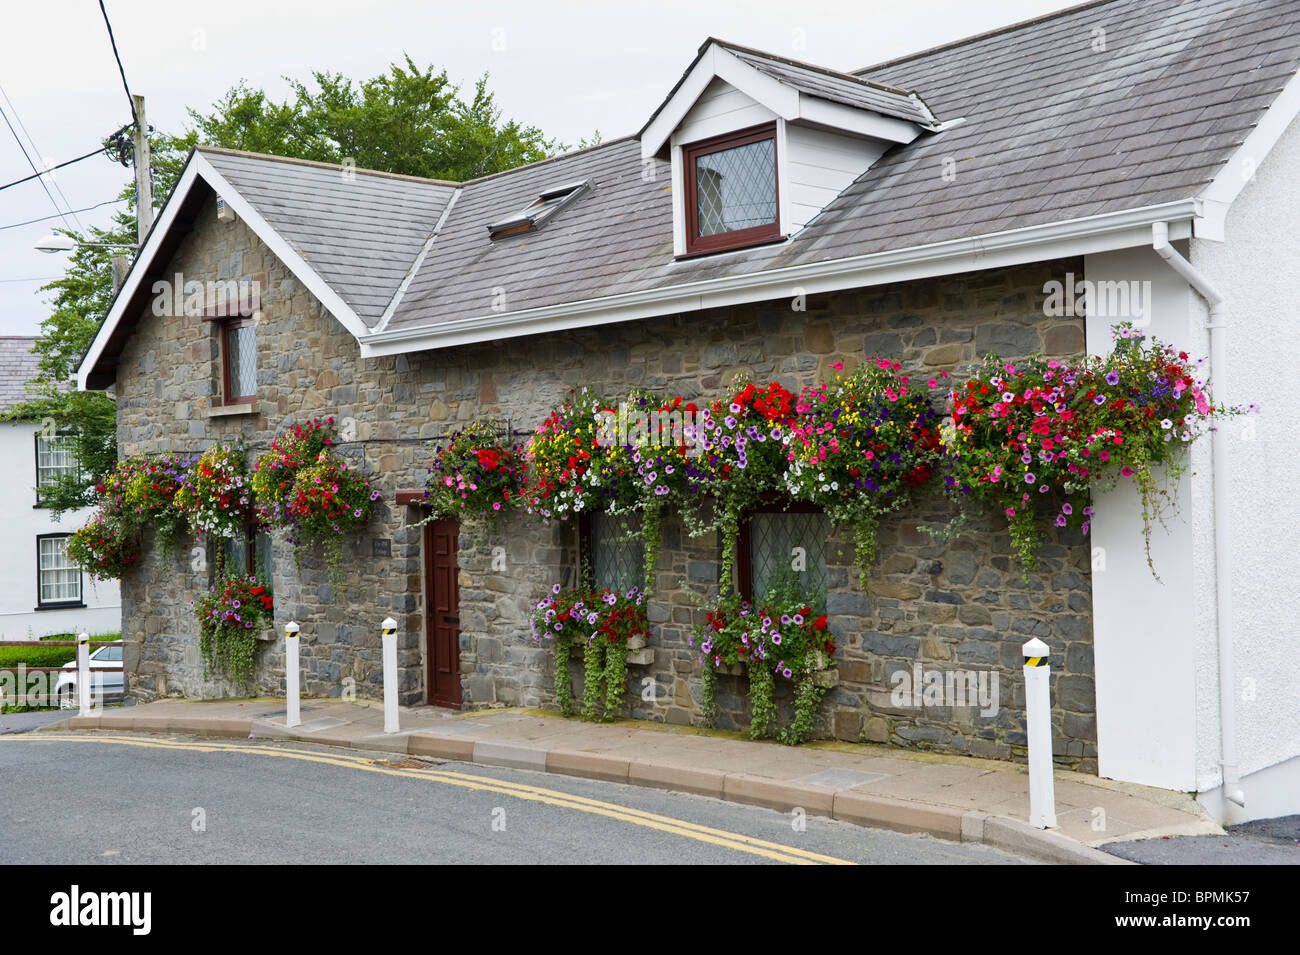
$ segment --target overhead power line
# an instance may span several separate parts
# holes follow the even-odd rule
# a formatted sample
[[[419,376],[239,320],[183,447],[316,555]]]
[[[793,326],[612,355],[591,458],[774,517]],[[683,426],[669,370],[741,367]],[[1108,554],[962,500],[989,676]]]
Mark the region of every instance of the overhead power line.
[[[30,132],[25,125],[13,101],[9,98],[6,90],[0,84],[0,95],[8,105],[9,109],[26,139],[31,146],[34,153],[40,155],[41,151]],[[57,180],[50,176],[50,182],[62,200],[64,208],[71,210],[71,205]],[[84,230],[84,226],[74,213],[70,212],[79,230]]]
[[[62,168],[100,154],[106,152],[109,147],[102,146],[94,151],[64,162],[49,167],[45,170],[36,172],[32,175],[0,185],[0,191],[32,180],[38,179],[46,173]]]
[[[42,174],[31,157],[4,109],[0,106],[0,113],[23,154],[39,181],[48,198],[58,214],[63,217],[63,211],[55,199],[44,179],[40,178]],[[63,221],[66,227],[71,228],[65,216]]]
[[[128,100],[134,125],[139,126],[139,121],[136,112],[134,102],[125,74],[124,68],[117,48],[111,23],[103,0],[99,0],[99,4],[108,33],[113,52],[118,66],[122,81]]]
[[[56,215],[38,218],[16,223],[0,226],[0,231],[17,228],[50,220],[52,219],[61,218],[61,216]],[[100,208],[104,206],[126,201],[127,200],[119,198],[106,201],[90,206],[70,211],[74,214],[88,212]]]

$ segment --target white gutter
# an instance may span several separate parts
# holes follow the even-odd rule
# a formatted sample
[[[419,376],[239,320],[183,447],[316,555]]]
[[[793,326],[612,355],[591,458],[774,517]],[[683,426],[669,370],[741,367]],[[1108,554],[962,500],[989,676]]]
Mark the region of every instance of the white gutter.
[[[1220,426],[1212,430],[1212,446],[1217,634],[1220,731],[1220,760],[1222,775],[1222,795],[1226,800],[1244,808],[1245,796],[1240,786],[1236,748],[1235,680],[1233,655],[1231,587],[1231,523],[1229,519],[1229,451],[1226,430]],[[1217,401],[1222,406],[1228,392],[1228,370],[1226,350],[1227,306],[1224,296],[1186,259],[1170,245],[1168,223],[1157,222],[1152,224],[1152,246],[1154,251],[1197,292],[1205,299],[1209,307],[1207,327],[1211,338],[1211,372]]]

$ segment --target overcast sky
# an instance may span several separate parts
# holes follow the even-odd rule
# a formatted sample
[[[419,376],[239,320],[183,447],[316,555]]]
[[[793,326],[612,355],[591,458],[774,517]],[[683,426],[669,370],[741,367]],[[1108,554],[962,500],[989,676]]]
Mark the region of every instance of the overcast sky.
[[[707,35],[847,71],[1069,6],[1064,0],[843,0],[834,3],[817,0],[664,0],[620,3],[571,0],[436,2],[298,0],[106,0],[131,91],[146,97],[149,122],[162,131],[180,132],[188,106],[204,110],[241,78],[281,100],[288,91],[283,75],[306,79],[313,70],[336,71],[357,79],[374,76],[406,52],[419,64],[435,64],[467,88],[486,71],[504,116],[537,126],[550,136],[572,144],[598,130],[607,139],[634,133],[671,89]],[[0,103],[40,168],[89,152],[131,116],[96,0],[7,2],[0,46]],[[0,335],[34,335],[48,310],[37,279],[61,276],[66,256],[40,253],[32,248],[59,220],[7,228],[15,223],[55,214],[54,205],[36,181],[0,191]],[[103,157],[95,157],[54,173],[50,189],[61,208],[81,209],[115,197],[131,172]],[[32,172],[10,130],[0,121],[0,184]],[[105,225],[112,206],[79,214],[80,223]]]

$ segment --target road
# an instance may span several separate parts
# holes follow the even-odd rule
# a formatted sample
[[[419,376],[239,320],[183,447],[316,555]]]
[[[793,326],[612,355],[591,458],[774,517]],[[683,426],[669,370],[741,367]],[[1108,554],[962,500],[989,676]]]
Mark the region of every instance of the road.
[[[0,714],[0,735],[14,733],[23,733],[40,728],[42,726],[65,719],[76,711],[58,710],[35,710],[30,711]]]
[[[0,864],[135,863],[206,864],[234,863],[649,864],[1019,864],[1025,861],[990,848],[858,827],[811,815],[800,822],[791,814],[696,796],[547,774],[265,740],[204,740],[146,735],[33,733],[0,737],[0,765],[5,811],[0,818]]]
[[[1300,814],[1277,818],[1258,820],[1230,827],[1223,835],[1188,836],[1109,843],[1102,847],[1105,851],[1122,858],[1148,865],[1300,865]]]

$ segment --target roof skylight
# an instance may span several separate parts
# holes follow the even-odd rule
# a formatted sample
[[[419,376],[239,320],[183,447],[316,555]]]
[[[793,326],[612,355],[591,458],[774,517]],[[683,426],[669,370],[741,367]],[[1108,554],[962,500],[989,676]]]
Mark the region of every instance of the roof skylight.
[[[580,194],[589,186],[589,180],[583,180],[544,191],[529,205],[516,215],[488,224],[489,236],[494,239],[517,234],[537,228]]]

